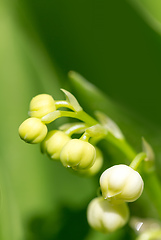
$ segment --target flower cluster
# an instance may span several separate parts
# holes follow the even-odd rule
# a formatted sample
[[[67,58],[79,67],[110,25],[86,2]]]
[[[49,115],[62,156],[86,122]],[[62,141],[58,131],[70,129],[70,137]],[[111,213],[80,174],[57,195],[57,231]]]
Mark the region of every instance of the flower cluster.
[[[50,130],[49,132],[46,125],[52,121],[55,120],[55,116],[60,117],[64,116],[63,114],[76,114],[82,110],[74,96],[66,90],[62,90],[64,91],[68,99],[67,101],[55,101],[51,95],[45,94],[41,94],[36,96],[31,100],[29,108],[29,112],[30,118],[26,119],[19,127],[19,135],[25,142],[30,143],[41,143],[41,152],[46,154],[53,160],[60,160],[63,166],[72,168],[81,174],[89,175],[93,175],[97,173],[101,169],[103,162],[103,157],[101,151],[99,149],[89,142],[91,139],[90,133],[85,131],[92,126],[89,125],[82,122],[80,122],[69,124],[65,124],[58,129]],[[71,112],[67,111],[59,111],[58,109],[62,107],[66,107],[72,110]],[[76,133],[83,135],[78,139],[71,136]],[[49,121],[49,119],[54,115],[54,119]]]
[[[97,230],[104,232],[112,232],[119,228],[123,226],[127,223],[129,216],[129,211],[126,202],[132,202],[139,198],[143,190],[143,181],[139,173],[130,167],[126,165],[120,164],[121,165],[116,165],[108,169],[103,172],[100,178],[100,186],[102,193],[102,197],[99,197],[92,200],[88,207],[88,221],[91,226]]]
[[[97,112],[98,122],[86,113],[83,110],[73,95],[69,92],[65,90],[61,90],[66,94],[66,100],[56,101],[49,94],[41,94],[33,98],[30,103],[29,112],[30,118],[26,119],[19,127],[19,135],[26,143],[40,143],[42,153],[46,153],[51,159],[60,161],[65,168],[70,168],[83,175],[91,176],[97,174],[101,169],[103,162],[103,157],[100,149],[96,146],[99,141],[104,138],[113,143],[125,144],[124,136],[116,124],[110,119],[103,114]],[[143,160],[148,156],[144,153],[142,153],[137,155],[129,166],[122,164],[113,166],[103,172],[100,178],[100,188],[103,196],[93,199],[89,204],[87,212],[87,218],[90,226],[99,231],[107,233],[112,232],[125,225],[129,218],[129,210],[126,202],[133,202],[139,198],[143,190],[144,183],[140,175],[136,170],[142,160]],[[79,122],[67,123],[49,132],[46,125],[61,117],[71,117],[79,120]],[[79,134],[80,138],[73,138],[74,134]],[[63,107],[67,108],[67,110],[59,110]]]

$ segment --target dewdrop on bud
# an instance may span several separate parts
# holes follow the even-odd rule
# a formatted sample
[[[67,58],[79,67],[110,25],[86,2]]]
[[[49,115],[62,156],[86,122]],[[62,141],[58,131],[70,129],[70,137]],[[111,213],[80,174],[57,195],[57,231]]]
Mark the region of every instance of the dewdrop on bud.
[[[62,163],[65,167],[71,167],[76,170],[85,169],[90,168],[94,163],[96,155],[96,151],[93,145],[88,142],[78,139],[72,139],[64,146],[60,154],[60,159]]]
[[[94,199],[89,203],[87,210],[87,219],[90,226],[96,230],[104,233],[108,233],[113,232],[122,227],[126,224],[129,218],[129,210],[127,205],[125,202],[119,205],[116,205],[112,204],[107,200],[103,199],[103,197],[99,197]]]
[[[103,172],[100,178],[100,185],[103,197],[112,201],[113,200],[122,200],[128,202],[132,202],[138,199],[142,193],[144,184],[142,179],[139,173],[130,167],[126,165],[120,164],[121,165],[116,165],[108,169]]]
[[[83,169],[78,171],[80,173],[88,176],[92,176],[97,174],[100,170],[103,164],[103,157],[102,153],[99,148],[95,147],[96,153],[96,158],[94,163],[93,166],[87,169]]]
[[[41,144],[41,150],[44,154],[45,151],[51,158],[51,159],[55,160],[59,160],[60,158],[60,153],[65,144],[70,140],[72,139],[62,131],[54,130],[49,132],[44,140]]]
[[[30,103],[29,110],[29,115],[32,117],[41,118],[51,112],[52,112],[56,110],[55,103],[55,102],[52,96],[47,94],[42,94],[38,95],[33,98],[32,99]]]
[[[47,129],[46,125],[42,123],[40,119],[32,117],[27,119],[20,125],[19,130],[19,134],[22,140],[23,140],[28,143],[37,143],[42,142],[45,137],[47,133]]]

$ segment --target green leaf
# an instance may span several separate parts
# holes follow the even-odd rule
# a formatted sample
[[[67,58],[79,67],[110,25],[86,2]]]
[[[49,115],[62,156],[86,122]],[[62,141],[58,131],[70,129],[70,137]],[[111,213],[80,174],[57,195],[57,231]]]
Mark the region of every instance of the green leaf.
[[[42,157],[39,150],[28,145],[22,142],[18,135],[18,128],[21,123],[27,116],[28,107],[30,99],[35,95],[42,92],[53,93],[54,91],[59,93],[59,86],[54,68],[52,67],[48,58],[37,41],[28,35],[21,27],[17,17],[18,13],[17,5],[11,1],[2,0],[0,3],[0,29],[1,33],[0,44],[0,77],[1,81],[0,96],[1,117],[0,122],[0,130],[1,134],[0,145],[0,180],[1,184],[0,189],[1,193],[0,236],[0,240],[9,240],[26,239],[28,223],[34,215],[47,213],[53,209],[53,203],[55,200],[54,193],[51,198],[51,189],[53,189],[52,178],[52,173],[49,173],[49,167],[47,163]]]
[[[161,13],[160,15],[161,9],[161,2],[158,0],[152,0],[154,1],[148,0],[128,0],[129,3],[139,12],[142,17],[148,24],[153,30],[160,34],[161,34]]]
[[[144,136],[152,146],[156,154],[156,158],[159,153],[161,153],[161,150],[156,143],[161,141],[161,131],[160,126],[155,125],[147,120],[149,119],[144,119],[136,114],[132,110],[124,108],[117,103],[112,101],[112,100],[84,78],[81,75],[74,72],[71,79],[69,75],[72,90],[79,101],[86,111],[94,115],[95,111],[100,111],[105,114],[113,121],[118,125],[124,135],[130,142],[139,152],[142,151],[142,142],[141,137]],[[161,164],[159,160],[157,164]]]

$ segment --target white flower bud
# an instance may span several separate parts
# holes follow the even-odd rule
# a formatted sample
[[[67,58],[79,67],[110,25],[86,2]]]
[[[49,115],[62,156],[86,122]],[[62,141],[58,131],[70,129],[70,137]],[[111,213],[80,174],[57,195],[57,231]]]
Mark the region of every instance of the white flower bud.
[[[95,147],[96,151],[96,158],[94,163],[93,166],[87,169],[85,169],[79,170],[79,173],[84,174],[90,176],[92,176],[98,173],[100,170],[103,164],[103,158],[102,153],[99,148]]]
[[[106,199],[107,198],[117,200],[122,200],[128,202],[132,202],[138,199],[142,193],[144,184],[142,179],[139,173],[130,167],[126,165],[120,164],[121,165],[116,165],[108,169],[103,172],[100,178],[100,185],[103,197]]]
[[[112,204],[107,200],[103,199],[103,197],[100,197],[93,199],[88,206],[87,213],[87,219],[90,226],[96,230],[104,233],[108,233],[113,232],[122,227],[127,223],[129,216],[129,210],[127,205],[125,202],[121,204],[114,205]]]
[[[60,154],[60,159],[63,165],[67,167],[72,167],[72,168],[77,170],[82,169],[90,168],[94,163],[96,155],[96,151],[93,145],[92,145],[88,142],[78,139],[72,139],[64,146]]]
[[[29,115],[32,117],[34,117],[41,118],[49,113],[54,111],[56,110],[55,103],[55,102],[52,96],[47,94],[40,94],[38,95],[33,98],[32,99],[30,103],[29,111]]]
[[[140,234],[136,240],[161,240],[161,229],[152,229],[148,230]]]
[[[42,141],[45,137],[47,133],[47,128],[45,124],[41,122],[41,120],[37,118],[32,117],[27,119],[20,125],[19,130],[19,134],[22,140],[23,139],[25,142],[30,143],[38,143]]]
[[[65,144],[70,140],[72,139],[62,131],[54,130],[49,132],[44,140],[41,144],[41,148],[42,152],[46,152],[51,158],[55,160],[59,160],[60,158],[60,153]]]

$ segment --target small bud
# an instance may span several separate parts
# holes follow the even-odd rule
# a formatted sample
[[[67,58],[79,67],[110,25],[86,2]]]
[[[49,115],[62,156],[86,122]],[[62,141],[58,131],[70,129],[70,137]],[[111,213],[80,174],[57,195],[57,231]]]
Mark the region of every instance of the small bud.
[[[59,160],[60,158],[60,153],[65,144],[70,140],[72,139],[62,131],[54,130],[49,132],[44,140],[41,144],[41,148],[42,152],[46,152],[51,158],[55,160]]]
[[[121,165],[116,165],[108,169],[103,172],[100,178],[100,184],[103,197],[106,199],[122,200],[128,202],[132,202],[138,199],[142,193],[144,184],[142,179],[139,173],[130,167],[126,165],[120,164]]]
[[[93,145],[85,141],[83,141],[79,139],[72,139],[64,146],[60,154],[60,159],[63,165],[67,167],[72,167],[72,168],[77,170],[82,169],[90,168],[94,163],[96,155],[96,151]]]
[[[30,103],[29,111],[29,115],[32,117],[34,117],[41,118],[49,113],[54,111],[56,110],[55,103],[55,102],[52,96],[47,94],[41,94],[39,95],[38,95],[33,98],[32,99]]]
[[[135,239],[137,240],[160,240],[161,238],[161,229],[155,230],[157,229],[150,229],[152,230],[148,230],[142,233],[138,236],[139,237]]]
[[[131,217],[130,220],[129,224],[131,228],[133,228],[134,231],[138,234],[139,234],[149,231],[154,231],[152,230],[156,231],[161,230],[161,222],[157,219],[149,218],[145,218]]]
[[[47,129],[46,125],[42,123],[40,119],[32,117],[27,119],[20,125],[19,130],[19,134],[22,140],[23,139],[25,142],[30,143],[38,143],[42,141],[45,137],[47,133]]]
[[[96,151],[96,159],[92,167],[88,168],[89,169],[85,169],[79,170],[79,173],[84,174],[90,176],[92,176],[98,173],[100,170],[103,164],[103,158],[102,153],[99,148],[95,147]]]
[[[88,206],[87,213],[87,219],[90,226],[96,230],[104,233],[108,233],[113,232],[122,227],[127,223],[129,216],[129,210],[127,205],[125,202],[119,205],[115,205],[111,204],[108,200],[103,199],[102,197],[98,197],[98,198],[93,199]]]

